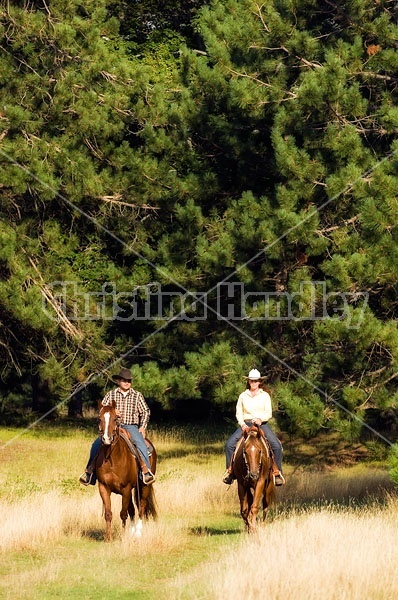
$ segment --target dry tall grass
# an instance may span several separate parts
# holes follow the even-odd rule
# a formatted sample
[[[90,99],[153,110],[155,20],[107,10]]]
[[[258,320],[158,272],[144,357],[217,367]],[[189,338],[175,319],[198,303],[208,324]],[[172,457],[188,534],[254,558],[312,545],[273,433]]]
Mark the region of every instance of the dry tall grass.
[[[180,577],[175,583],[175,599],[205,599],[253,600],[259,598],[307,600],[393,600],[398,593],[398,503],[392,500],[386,509],[375,508],[363,509],[356,512],[329,508],[305,513],[293,513],[266,526],[257,535],[238,541],[220,560],[203,565],[190,578]]]
[[[153,435],[159,454],[158,478],[155,487],[160,517],[158,522],[146,522],[141,540],[120,533],[120,497],[112,495],[114,541],[110,545],[103,542],[105,526],[98,489],[78,486],[77,479],[85,462],[90,442],[80,436],[55,440],[19,440],[4,451],[0,474],[0,558],[8,566],[1,569],[0,597],[11,600],[58,597],[59,592],[84,599],[97,598],[98,583],[117,557],[118,567],[107,582],[115,598],[156,598],[161,590],[164,600],[223,600],[269,598],[273,600],[389,600],[398,597],[396,566],[398,562],[398,506],[385,471],[360,466],[327,474],[293,470],[286,467],[287,485],[278,492],[278,503],[272,510],[264,527],[255,536],[247,536],[240,518],[236,484],[229,488],[220,481],[223,470],[222,443],[188,443],[184,436],[170,433]],[[142,568],[132,579],[131,567],[138,559]],[[24,493],[21,481],[30,482]],[[87,564],[90,564],[90,582],[87,581]]]

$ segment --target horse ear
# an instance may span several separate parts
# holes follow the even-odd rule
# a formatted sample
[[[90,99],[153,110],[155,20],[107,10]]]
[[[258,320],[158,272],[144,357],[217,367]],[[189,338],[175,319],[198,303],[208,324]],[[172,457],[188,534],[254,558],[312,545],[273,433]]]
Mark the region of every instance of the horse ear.
[[[112,406],[115,410],[116,408],[116,401],[114,398],[112,401]]]
[[[98,409],[101,410],[102,406],[102,400],[100,400],[102,399],[98,400]]]

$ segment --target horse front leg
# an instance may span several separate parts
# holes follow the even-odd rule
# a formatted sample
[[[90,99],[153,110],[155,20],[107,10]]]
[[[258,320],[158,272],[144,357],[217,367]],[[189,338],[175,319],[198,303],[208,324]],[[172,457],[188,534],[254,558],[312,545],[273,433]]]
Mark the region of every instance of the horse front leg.
[[[124,488],[122,494],[122,505],[120,513],[120,517],[122,522],[122,530],[125,531],[125,529],[127,518],[130,513],[131,509],[132,498],[131,487],[127,486],[129,487]],[[134,517],[134,512],[133,513],[133,519]],[[134,510],[134,506],[133,509]]]
[[[248,516],[250,508],[249,495],[251,496],[250,490],[245,488],[242,484],[238,482],[238,494],[240,502],[240,513],[246,527],[246,530],[249,531],[249,527]]]
[[[254,533],[257,528],[257,520],[259,508],[259,504],[262,499],[264,487],[264,481],[259,480],[256,485],[254,490],[253,499],[248,519],[250,526],[249,532]]]
[[[136,537],[141,537],[142,533],[143,523],[144,519],[147,518],[147,512],[148,498],[151,493],[151,489],[150,486],[139,486],[137,495],[136,499],[138,504],[138,519],[136,524],[132,531]]]
[[[106,525],[106,541],[110,542],[112,537],[111,532],[112,514],[111,507],[111,493],[108,487],[103,484],[104,483],[99,482],[99,492],[103,502],[104,513]]]

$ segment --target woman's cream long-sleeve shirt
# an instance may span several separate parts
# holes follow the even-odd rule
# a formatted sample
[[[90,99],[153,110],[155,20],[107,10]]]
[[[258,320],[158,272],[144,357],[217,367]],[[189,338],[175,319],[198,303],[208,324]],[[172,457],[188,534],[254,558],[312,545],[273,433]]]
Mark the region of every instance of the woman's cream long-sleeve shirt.
[[[236,417],[239,425],[242,426],[246,420],[259,419],[263,422],[266,422],[270,420],[272,416],[272,407],[270,395],[262,389],[254,396],[251,395],[248,389],[241,393],[238,399],[236,407]]]

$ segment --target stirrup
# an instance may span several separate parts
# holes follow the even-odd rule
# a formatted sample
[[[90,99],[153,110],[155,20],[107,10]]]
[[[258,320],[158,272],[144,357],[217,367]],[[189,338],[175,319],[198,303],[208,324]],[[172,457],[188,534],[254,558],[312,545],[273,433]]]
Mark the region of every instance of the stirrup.
[[[84,485],[86,486],[90,485],[92,480],[93,474],[93,472],[90,473],[86,471],[84,471],[79,478],[79,482]]]
[[[143,482],[145,485],[149,485],[155,482],[156,479],[154,473],[153,475],[152,471],[148,470],[146,473],[142,473],[142,476]]]
[[[280,471],[278,473],[274,473],[272,474],[273,482],[275,486],[281,486],[285,484],[286,483],[285,479]],[[275,481],[277,480],[277,477],[279,481]]]
[[[222,480],[226,485],[230,485],[233,483],[234,479],[234,477],[232,473],[227,469],[224,474]]]

